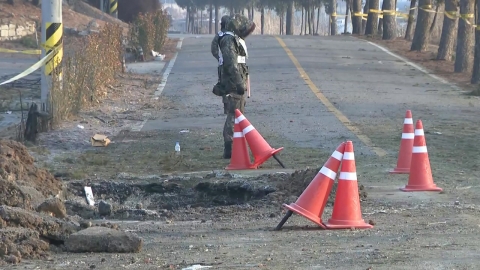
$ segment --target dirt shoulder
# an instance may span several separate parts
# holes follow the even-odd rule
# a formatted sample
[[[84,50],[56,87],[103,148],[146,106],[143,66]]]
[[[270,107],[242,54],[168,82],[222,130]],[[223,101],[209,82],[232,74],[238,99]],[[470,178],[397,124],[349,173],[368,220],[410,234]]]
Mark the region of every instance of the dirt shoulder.
[[[454,73],[454,61],[440,60],[436,60],[437,50],[438,52],[438,46],[432,45],[429,46],[427,51],[424,52],[410,51],[411,41],[408,41],[402,38],[398,38],[395,40],[389,41],[383,40],[380,38],[371,38],[363,36],[354,36],[360,39],[366,40],[377,44],[383,46],[393,52],[427,69],[434,74],[439,76],[469,91],[475,90],[477,87],[470,83],[471,75],[471,71],[460,73]]]

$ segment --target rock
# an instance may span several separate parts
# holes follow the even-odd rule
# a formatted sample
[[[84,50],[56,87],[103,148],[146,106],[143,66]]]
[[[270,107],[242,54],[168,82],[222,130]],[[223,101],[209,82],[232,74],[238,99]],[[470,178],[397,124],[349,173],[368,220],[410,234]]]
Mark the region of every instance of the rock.
[[[89,221],[84,221],[86,220],[82,221],[81,220],[80,225],[81,227],[86,229],[87,228],[91,227],[92,225],[93,224]]]
[[[64,202],[66,209],[68,215],[72,216],[77,215],[84,219],[92,219],[96,217],[95,207],[88,205],[88,204],[75,201],[71,200],[68,200]]]
[[[35,230],[42,236],[48,239],[58,241],[63,241],[68,238],[69,235],[80,230],[80,227],[71,222],[62,220],[54,217],[42,215],[38,213],[29,212],[20,208],[4,206],[0,206],[0,218],[6,221],[8,227],[20,227]]]
[[[101,216],[109,216],[112,212],[112,205],[102,200],[102,201],[99,202],[98,207],[98,211]]]
[[[114,218],[116,218],[126,220],[155,220],[160,219],[160,215],[156,211],[143,209],[136,209],[125,208],[121,209],[118,209],[114,214]]]
[[[141,203],[137,203],[135,208],[138,210],[144,209],[143,208],[143,204]]]
[[[65,242],[66,249],[70,252],[98,252],[121,253],[137,253],[141,251],[143,244],[143,240],[135,234],[111,229],[104,227],[90,227],[90,228],[80,231],[71,235]]]
[[[61,218],[65,218],[67,217],[67,213],[66,208],[63,202],[58,198],[50,198],[45,201],[36,208],[36,212],[41,212],[52,213],[54,217]]]
[[[19,264],[21,260],[21,259],[13,255],[9,255],[11,256],[7,256],[5,259],[6,262],[12,264]]]

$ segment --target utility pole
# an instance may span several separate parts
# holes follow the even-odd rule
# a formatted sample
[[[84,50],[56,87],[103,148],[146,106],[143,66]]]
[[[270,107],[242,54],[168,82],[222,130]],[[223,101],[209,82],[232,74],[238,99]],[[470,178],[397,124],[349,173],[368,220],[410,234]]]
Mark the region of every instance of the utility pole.
[[[116,18],[118,18],[118,0],[109,0],[109,14]]]
[[[62,87],[62,74],[60,69],[62,64],[63,54],[63,35],[62,12],[62,0],[43,0],[41,7],[42,14],[41,31],[42,53],[42,58],[51,53],[56,53],[42,68],[41,79],[41,111],[46,112],[50,111],[50,91],[53,85],[52,82],[52,75],[55,71],[55,77],[58,81],[58,87]]]

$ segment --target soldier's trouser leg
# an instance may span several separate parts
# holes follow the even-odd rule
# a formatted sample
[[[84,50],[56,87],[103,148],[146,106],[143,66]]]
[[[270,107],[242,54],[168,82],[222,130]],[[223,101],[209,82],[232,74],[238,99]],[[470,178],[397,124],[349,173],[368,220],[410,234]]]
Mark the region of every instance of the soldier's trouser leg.
[[[222,96],[222,100],[224,107],[224,114],[228,114],[228,97],[226,96]]]
[[[231,94],[232,95],[227,96],[228,104],[228,112],[224,127],[223,133],[224,141],[224,153],[223,157],[229,159],[227,158],[231,158],[232,145],[233,139],[234,126],[235,116],[235,110],[238,109],[244,114],[245,100],[243,96]]]

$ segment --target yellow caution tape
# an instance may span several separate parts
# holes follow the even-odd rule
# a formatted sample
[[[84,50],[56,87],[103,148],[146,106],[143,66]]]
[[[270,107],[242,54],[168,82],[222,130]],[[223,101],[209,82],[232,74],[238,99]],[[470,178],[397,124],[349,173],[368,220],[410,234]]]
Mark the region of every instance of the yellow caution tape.
[[[0,52],[7,53],[17,53],[24,54],[39,55],[41,54],[41,50],[26,50],[22,51],[12,50],[8,49],[0,48]]]
[[[48,54],[30,67],[16,76],[8,80],[1,83],[0,82],[0,86],[6,84],[10,83],[17,80],[27,76],[35,71],[40,68],[51,59],[52,59],[55,54],[54,52]]]

